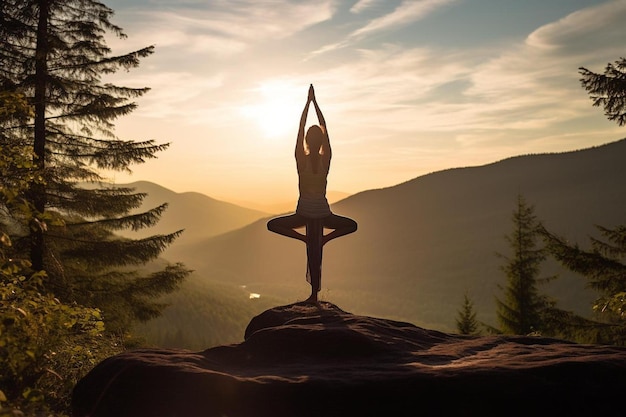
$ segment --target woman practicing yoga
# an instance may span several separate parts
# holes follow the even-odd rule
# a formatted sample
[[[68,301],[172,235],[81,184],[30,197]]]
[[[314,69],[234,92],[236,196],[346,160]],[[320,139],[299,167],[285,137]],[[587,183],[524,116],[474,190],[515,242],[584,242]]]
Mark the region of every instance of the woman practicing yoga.
[[[315,97],[313,86],[311,85],[308,92],[308,97],[300,121],[295,150],[295,156],[299,180],[299,197],[296,213],[291,215],[274,218],[269,221],[267,226],[270,231],[305,242],[307,246],[307,279],[310,283],[312,288],[311,296],[305,301],[313,303],[317,303],[317,295],[321,287],[321,277],[322,247],[331,240],[355,232],[358,224],[352,219],[334,214],[331,212],[326,196],[327,176],[330,168],[331,150],[326,123]],[[304,131],[310,103],[313,103],[317,116],[319,125],[311,125],[305,135]],[[299,233],[296,229],[306,227],[306,234]],[[333,230],[324,236],[324,228]]]

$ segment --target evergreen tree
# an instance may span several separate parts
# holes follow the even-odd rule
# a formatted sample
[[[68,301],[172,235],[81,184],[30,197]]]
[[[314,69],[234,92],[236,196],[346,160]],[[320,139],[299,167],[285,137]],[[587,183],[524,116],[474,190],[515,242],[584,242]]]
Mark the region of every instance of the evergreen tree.
[[[137,106],[132,100],[146,93],[149,88],[129,88],[103,82],[102,76],[139,66],[140,59],[153,53],[152,46],[114,57],[105,42],[105,33],[111,33],[124,39],[123,30],[111,23],[112,10],[96,0],[3,0],[0,4],[0,86],[22,91],[35,108],[31,122],[12,127],[12,131],[22,143],[31,147],[34,154],[34,177],[42,181],[32,181],[25,195],[38,214],[22,230],[29,237],[24,248],[29,251],[33,269],[48,271],[47,289],[65,301],[76,301],[83,305],[102,308],[109,330],[127,330],[133,320],[144,320],[158,315],[163,306],[152,299],[176,288],[188,273],[182,264],[170,265],[146,275],[137,269],[151,261],[177,237],[180,231],[137,240],[121,239],[113,233],[124,228],[139,229],[155,224],[165,208],[165,204],[144,213],[134,214],[145,196],[132,189],[100,186],[104,180],[100,173],[102,169],[130,171],[130,165],[143,162],[169,146],[151,141],[122,140],[113,133],[115,119],[131,112]],[[86,182],[96,186],[85,187]]]
[[[506,262],[501,268],[507,277],[507,285],[503,288],[504,294],[503,300],[496,298],[497,310],[497,316],[501,332],[506,333],[523,335],[546,330],[542,317],[543,313],[551,304],[547,297],[539,294],[537,287],[540,282],[545,282],[547,279],[539,279],[540,265],[546,258],[545,249],[537,247],[537,243],[539,223],[534,214],[534,207],[526,203],[520,194],[517,199],[517,207],[512,216],[513,228],[512,234],[505,236],[514,254],[510,257],[499,254]]]
[[[626,226],[620,226],[610,229],[600,226],[596,226],[604,239],[591,238],[591,246],[589,250],[583,250],[576,244],[571,244],[544,229],[542,233],[547,243],[546,247],[552,256],[569,269],[581,274],[587,278],[589,287],[597,291],[599,295],[593,306],[593,310],[599,322],[590,321],[583,323],[588,341],[600,343],[626,344],[626,261]]]
[[[589,94],[594,106],[602,106],[608,119],[616,122],[621,126],[626,125],[626,58],[621,58],[613,64],[608,63],[603,74],[595,73],[583,67],[579,68],[579,71],[582,76],[581,80],[581,84]]]
[[[626,344],[626,261],[626,226],[620,225],[612,228],[596,226],[603,238],[591,238],[590,249],[584,251],[577,244],[573,244],[543,228],[542,233],[549,253],[565,267],[586,277],[590,287],[598,292],[599,296],[592,308],[600,322],[588,320],[576,323],[579,327],[583,328],[589,341],[603,343]],[[589,94],[594,106],[603,106],[608,119],[615,121],[621,126],[626,124],[626,58],[621,58],[613,64],[608,63],[603,74],[597,74],[585,68],[580,68],[582,86]]]
[[[11,127],[28,120],[32,115],[32,109],[24,95],[17,91],[0,91],[0,370],[0,416],[18,415],[47,416],[57,411],[66,416],[69,409],[72,387],[94,364],[120,351],[121,345],[118,340],[103,335],[104,326],[98,309],[84,307],[74,303],[63,303],[52,294],[41,290],[46,278],[44,270],[33,274],[30,264],[14,246],[10,236],[14,231],[6,213],[11,212],[27,223],[38,215],[24,194],[33,181],[40,180],[33,177],[32,147],[22,145]]]
[[[468,335],[472,335],[477,333],[478,327],[478,323],[476,319],[476,313],[474,310],[474,303],[470,299],[466,292],[464,295],[464,300],[462,308],[458,311],[458,315],[456,321],[457,330],[458,330],[460,334]]]

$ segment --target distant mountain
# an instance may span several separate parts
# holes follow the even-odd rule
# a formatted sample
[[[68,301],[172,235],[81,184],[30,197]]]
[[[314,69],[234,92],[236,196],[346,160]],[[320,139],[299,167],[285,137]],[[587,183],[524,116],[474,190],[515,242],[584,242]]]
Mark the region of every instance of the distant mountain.
[[[573,152],[519,156],[482,166],[451,169],[422,176],[393,187],[368,191],[351,196],[333,205],[333,211],[354,218],[360,225],[355,234],[334,241],[325,246],[321,297],[356,313],[407,320],[425,327],[451,330],[466,291],[475,302],[479,320],[495,324],[494,296],[501,294],[498,285],[505,285],[505,278],[500,269],[502,262],[494,253],[510,254],[509,248],[504,238],[512,229],[511,217],[518,193],[523,195],[549,230],[586,246],[588,237],[595,234],[594,224],[609,226],[626,223],[626,139],[606,145]],[[303,243],[267,232],[265,218],[242,228],[208,239],[172,248],[172,253],[206,279],[247,286],[250,291],[268,296],[295,301],[305,299],[310,288],[305,281],[306,256]],[[544,290],[559,299],[560,307],[588,314],[594,294],[585,289],[585,279],[560,270],[554,262],[548,262],[544,268],[546,276],[558,271],[562,276]]]
[[[137,192],[148,193],[140,209],[144,211],[158,206],[164,203],[169,203],[168,207],[158,223],[153,227],[135,232],[129,231],[122,232],[121,234],[128,237],[145,237],[157,234],[167,234],[181,229],[185,230],[182,236],[173,245],[187,244],[221,234],[242,227],[268,215],[268,213],[243,207],[230,203],[217,200],[196,192],[188,192],[178,193],[153,183],[145,181],[140,181],[128,184],[119,184],[120,187],[133,187]]]

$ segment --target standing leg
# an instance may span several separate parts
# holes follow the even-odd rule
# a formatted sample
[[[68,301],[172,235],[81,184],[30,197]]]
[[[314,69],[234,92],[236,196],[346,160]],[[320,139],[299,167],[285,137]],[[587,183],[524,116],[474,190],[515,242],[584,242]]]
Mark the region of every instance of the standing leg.
[[[310,276],[311,294],[307,302],[317,303],[318,300],[317,295],[321,288],[321,269],[322,259],[323,219],[308,219],[306,224],[307,240],[307,255],[308,271]]]

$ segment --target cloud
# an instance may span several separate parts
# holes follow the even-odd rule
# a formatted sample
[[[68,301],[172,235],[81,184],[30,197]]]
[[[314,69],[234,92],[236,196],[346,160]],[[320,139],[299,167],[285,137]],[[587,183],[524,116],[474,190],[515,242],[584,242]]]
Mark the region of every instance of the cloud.
[[[351,13],[353,13],[357,14],[362,12],[362,11],[370,8],[377,3],[381,3],[381,0],[360,0],[352,6],[350,10]]]
[[[586,60],[597,55],[598,50],[618,50],[623,55],[625,34],[624,23],[626,19],[626,0],[621,0],[607,2],[598,6],[585,9],[575,12],[557,21],[540,28],[528,36],[526,42],[527,46],[541,50],[548,50],[555,54],[576,56]]]
[[[149,44],[155,44],[159,47],[173,48],[196,53],[208,53],[226,56],[238,54],[263,41],[275,39],[284,39],[332,17],[335,6],[332,0],[324,0],[317,2],[307,2],[280,0],[246,0],[230,1],[221,0],[209,2],[181,2],[172,7],[172,1],[164,2],[161,6],[158,2],[151,8],[133,8],[125,11],[124,17],[132,31],[128,40],[123,43],[124,47],[139,47]],[[121,45],[120,41],[111,39],[110,45],[114,47]]]
[[[408,0],[403,2],[391,12],[371,20],[358,29],[350,33],[344,40],[326,45],[313,52],[313,55],[318,55],[349,46],[362,39],[375,33],[391,30],[396,30],[424,18],[435,11],[444,6],[459,1],[457,0],[422,0],[418,1]],[[354,5],[351,11],[357,13],[371,6],[376,0],[362,0]]]
[[[139,100],[141,104],[134,114],[147,118],[160,119],[170,118],[178,121],[185,120],[192,122],[198,119],[198,113],[204,113],[205,118],[208,112],[207,107],[212,102],[206,98],[214,97],[217,90],[223,87],[225,75],[217,74],[210,76],[183,71],[159,72],[128,75],[122,74],[115,76],[115,85],[148,86],[152,89]],[[219,106],[215,106],[215,111],[219,112]]]
[[[393,12],[375,19],[371,21],[366,25],[350,34],[349,38],[359,39],[372,33],[379,32],[391,29],[397,29],[424,18],[436,10],[458,0],[422,0],[420,1],[406,1],[396,8]]]
[[[477,58],[470,54],[450,52],[446,54],[426,48],[405,49],[395,45],[385,45],[379,49],[359,50],[357,57],[345,63],[315,74],[317,94],[321,102],[325,103],[330,118],[340,121],[339,126],[343,126],[342,120],[358,120],[358,126],[345,125],[346,132],[352,128],[366,131],[363,137],[374,139],[392,135],[396,136],[414,135],[419,131],[439,131],[447,129],[453,124],[462,123],[457,112],[459,108],[471,107],[471,104],[463,103],[459,104],[447,102],[446,97],[437,95],[437,90],[459,80],[466,80],[470,75]],[[466,87],[461,83],[458,88],[462,90]]]
[[[570,120],[592,112],[591,105],[579,82],[578,67],[590,64],[599,66],[599,71],[608,62],[617,59],[623,50],[623,41],[626,37],[626,26],[622,24],[626,17],[626,1],[616,1],[578,11],[538,29],[529,35],[524,42],[510,47],[478,67],[470,76],[472,86],[465,93],[482,108],[475,118],[485,126],[496,126],[513,129],[546,129],[558,121]]]
[[[626,37],[626,1],[616,1],[578,11],[537,29],[520,42],[471,48],[455,49],[410,48],[389,44],[374,48],[358,50],[358,55],[315,76],[327,92],[320,91],[318,96],[331,103],[328,119],[339,138],[357,138],[354,143],[367,143],[372,155],[383,155],[393,148],[406,153],[409,148],[419,153],[434,137],[440,143],[452,140],[458,149],[477,148],[485,144],[491,151],[489,158],[541,150],[563,150],[564,145],[573,149],[608,140],[618,128],[614,126],[599,128],[597,123],[603,123],[602,112],[593,108],[579,81],[578,66],[589,65],[600,72],[608,62],[623,56],[623,41]],[[396,138],[414,138],[399,146]],[[342,120],[358,120],[358,124],[344,125]],[[383,20],[369,28],[383,27]],[[348,46],[348,40],[334,45]],[[340,143],[352,143],[346,139],[340,139]]]

